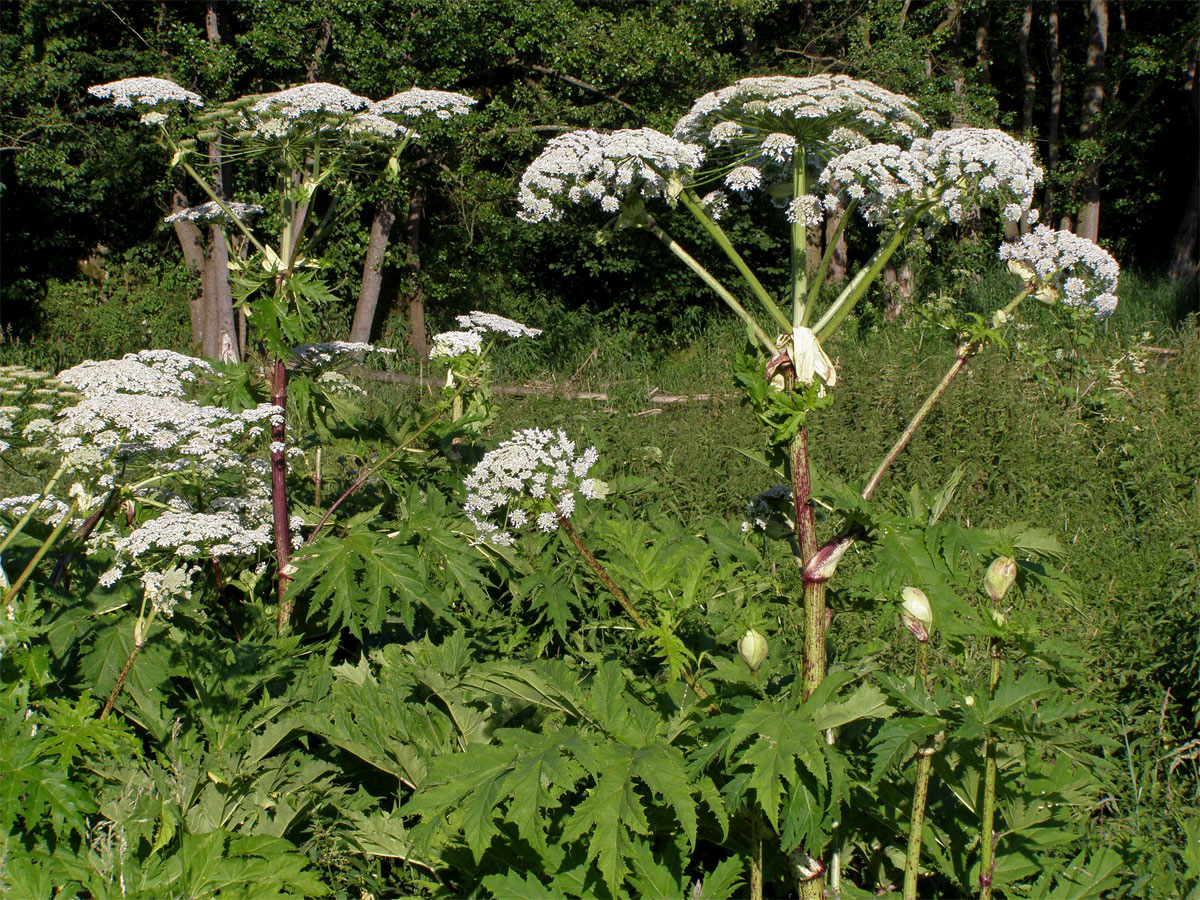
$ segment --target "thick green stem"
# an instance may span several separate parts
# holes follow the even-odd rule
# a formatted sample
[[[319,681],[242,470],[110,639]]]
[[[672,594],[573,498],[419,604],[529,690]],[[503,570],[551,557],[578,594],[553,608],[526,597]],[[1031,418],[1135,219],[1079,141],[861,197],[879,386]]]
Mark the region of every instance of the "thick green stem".
[[[762,830],[758,812],[756,808],[752,813],[751,837],[750,878],[749,892],[751,900],[764,900],[763,851]]]
[[[40,546],[30,561],[18,577],[9,587],[0,601],[0,605],[7,605],[18,593],[32,575],[39,563],[69,525],[73,515],[77,509],[77,504],[72,502],[62,519]]]
[[[929,738],[919,750],[907,849],[903,895],[904,900],[916,900],[923,827],[933,757],[936,745],[936,738]],[[928,641],[917,640],[917,670],[921,681],[927,692],[929,688],[928,660],[929,652]]]
[[[790,266],[792,315],[791,330],[794,331],[806,321],[808,316],[807,305],[808,283],[807,258],[808,228],[802,217],[796,216],[796,220],[790,224]],[[793,156],[792,198],[800,198],[807,193],[806,165],[807,157],[806,148],[801,144],[796,147]]]
[[[746,325],[754,340],[773,357],[779,352],[774,342],[766,333],[754,318],[726,288],[653,220],[647,217],[643,225],[664,243],[680,260],[706,283]]]
[[[267,252],[263,244],[253,235],[249,229],[232,211],[223,199],[213,191],[209,184],[196,171],[187,161],[181,161],[180,165],[207,195],[210,199],[217,204],[258,251],[266,256]]]
[[[996,743],[992,734],[986,733],[983,750],[985,775],[981,828],[980,900],[992,900],[995,864],[996,836],[994,830],[994,818],[998,777],[996,755]],[[1003,650],[1000,638],[994,637],[990,642],[991,667],[989,689],[989,697],[993,697],[1000,675]]]
[[[843,289],[835,301],[812,328],[821,342],[836,330],[900,246],[916,224],[918,213],[914,212],[893,234],[891,238],[879,249],[865,267],[859,270]]]
[[[804,651],[802,681],[803,698],[807,699],[822,682],[826,673],[826,592],[825,581],[806,581],[803,588],[804,614]],[[811,499],[811,481],[806,427],[801,429],[792,442],[790,452],[792,483],[796,529],[796,546],[800,554],[798,561],[802,571],[817,553],[818,549],[814,509]],[[800,883],[801,900],[821,900],[825,892],[824,866],[820,874]]]
[[[22,532],[37,510],[66,470],[67,462],[64,460],[46,483],[37,498],[28,508],[11,530],[0,541],[0,554],[7,547],[14,538]]]
[[[819,266],[811,281],[805,310],[801,325],[806,325],[816,302],[833,258],[836,254],[838,242],[846,227],[857,208],[859,201],[853,198],[843,213],[833,234],[829,237],[828,244]]]
[[[785,331],[791,332],[791,323],[738,252],[730,239],[717,222],[706,211],[703,204],[689,188],[680,193],[680,199],[683,204],[702,225],[734,265],[767,312],[780,328]]]

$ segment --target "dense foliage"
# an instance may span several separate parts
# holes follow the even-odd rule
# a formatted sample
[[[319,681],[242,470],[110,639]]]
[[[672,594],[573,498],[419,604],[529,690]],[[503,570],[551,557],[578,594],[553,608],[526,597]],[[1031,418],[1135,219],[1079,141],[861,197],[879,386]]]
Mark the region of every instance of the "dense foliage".
[[[12,294],[32,297],[95,334],[12,344],[0,373],[0,886],[16,896],[523,896],[1172,897],[1200,892],[1197,495],[1200,365],[1192,283],[1132,276],[1107,249],[1039,214],[1075,210],[1094,227],[1109,116],[1138,84],[1131,123],[1184,45],[1123,12],[1106,106],[1089,91],[1076,143],[1052,141],[1046,168],[1033,145],[991,125],[1005,115],[987,49],[997,22],[1031,27],[1033,10],[990,5],[564,4],[412,5],[205,4],[5,8],[23,87],[4,115],[32,127],[13,143],[13,172],[41,158],[69,173],[73,146],[31,155],[42,129],[61,139],[76,113],[88,147],[124,147],[112,177],[147,198],[168,196],[183,266],[162,263],[126,216],[104,225],[123,239],[81,261],[82,282],[22,268]],[[360,320],[383,221],[407,201],[408,321],[420,329],[424,299],[449,328],[405,351],[365,342]],[[93,104],[65,114],[34,79],[58,30],[76,40]],[[111,13],[142,47],[73,34]],[[550,365],[567,379],[558,393],[504,384]],[[131,353],[74,364],[86,343]],[[803,50],[764,49],[764,34],[791,36]],[[721,319],[695,297],[700,285],[726,306]],[[346,293],[363,285],[348,342]],[[1080,84],[1097,87],[1096,40]],[[146,56],[169,80],[128,70]],[[92,220],[111,192],[97,173]],[[624,294],[581,301],[578,287]]]

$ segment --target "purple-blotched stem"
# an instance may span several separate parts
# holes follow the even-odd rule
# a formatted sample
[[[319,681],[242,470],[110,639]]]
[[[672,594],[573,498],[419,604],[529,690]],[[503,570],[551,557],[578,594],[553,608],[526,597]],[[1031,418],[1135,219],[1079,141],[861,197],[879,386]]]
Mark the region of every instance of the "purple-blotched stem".
[[[272,509],[277,568],[277,595],[279,607],[277,626],[277,634],[282,635],[288,628],[293,607],[292,599],[287,596],[287,586],[291,579],[290,570],[290,529],[286,485],[286,428],[287,370],[281,358],[274,361],[272,389],[272,403],[281,410],[277,419],[272,422],[270,463],[272,487]]]

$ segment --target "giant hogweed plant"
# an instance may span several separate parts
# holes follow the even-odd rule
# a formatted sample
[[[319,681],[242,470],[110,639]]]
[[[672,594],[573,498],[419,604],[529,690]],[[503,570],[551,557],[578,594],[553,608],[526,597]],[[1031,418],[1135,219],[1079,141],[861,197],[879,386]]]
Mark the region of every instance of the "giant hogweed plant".
[[[204,204],[172,214],[167,220],[216,221],[234,228],[252,252],[247,259],[230,245],[227,252],[241,307],[266,358],[272,404],[287,410],[289,365],[294,347],[312,341],[317,325],[316,310],[335,299],[320,276],[322,261],[314,252],[332,223],[347,210],[345,199],[347,184],[366,170],[378,178],[396,178],[400,155],[419,134],[416,129],[469,112],[474,99],[458,93],[413,88],[376,102],[334,84],[310,83],[268,94],[241,97],[195,116],[195,123],[183,121],[187,107],[204,107],[203,98],[166,79],[139,77],[90,87],[89,94],[141,112],[140,123],[154,130],[159,144],[171,153],[170,167],[183,170],[210,199]],[[203,174],[211,159],[198,153],[198,140],[220,144],[224,160],[255,159],[264,161],[276,174],[279,230],[276,241],[256,234],[249,223],[265,210],[259,205],[232,202],[219,194],[217,173]],[[293,607],[287,595],[291,575],[287,488],[286,421],[280,418],[273,426],[271,457],[279,632],[288,629]],[[340,342],[317,348],[325,366],[347,357],[360,356],[371,347]],[[324,209],[318,203],[318,192],[324,193]]]
[[[750,896],[760,897],[784,871],[801,897],[856,891],[841,875],[849,864],[862,865],[868,838],[847,825],[858,802],[851,733],[867,734],[866,720],[906,710],[922,723],[888,745],[891,755],[920,757],[904,851],[904,896],[916,896],[924,837],[934,825],[924,816],[932,765],[947,729],[921,730],[934,721],[926,646],[934,629],[968,635],[990,648],[984,711],[964,732],[981,743],[985,776],[954,794],[978,820],[968,856],[953,860],[926,849],[926,863],[983,896],[1030,873],[1011,866],[1031,853],[1015,836],[1053,816],[996,824],[1000,735],[1037,736],[1027,753],[1044,758],[1066,746],[1083,754],[1082,741],[1052,736],[1069,730],[1070,713],[1057,711],[1052,728],[1010,724],[1011,716],[1052,686],[1014,688],[1002,679],[1005,615],[995,607],[989,619],[970,612],[962,556],[981,562],[987,552],[1021,568],[1026,591],[1057,590],[1060,585],[1041,560],[1058,552],[1054,542],[1037,532],[1019,529],[994,535],[934,527],[938,516],[887,521],[870,501],[889,468],[971,358],[1002,338],[1030,296],[1108,315],[1116,304],[1117,265],[1105,251],[1069,233],[1040,228],[1000,252],[1023,285],[992,317],[942,318],[958,337],[953,362],[859,489],[814,485],[808,450],[809,417],[833,401],[837,369],[824,348],[907,237],[994,207],[1008,222],[1036,221],[1032,192],[1042,177],[1031,148],[996,130],[966,128],[930,133],[909,99],[844,76],[751,78],[701,98],[669,136],[647,129],[611,133],[575,132],[555,139],[524,173],[520,215],[530,222],[554,221],[572,206],[595,203],[616,228],[648,231],[711,288],[745,324],[751,349],[735,373],[789,479],[786,524],[775,531],[786,539],[802,579],[802,653],[780,680],[759,681],[765,638],[751,628],[740,643],[756,688],[744,698],[713,696],[696,657],[677,651],[670,664],[699,702],[694,733],[708,732],[692,760],[691,775],[712,771],[723,802],[721,843],[735,842],[746,862]],[[831,669],[827,656],[828,586],[847,550],[862,540],[875,544],[874,591],[901,570],[918,613],[918,683],[887,698],[868,680],[848,697],[839,692],[875,667],[873,662]],[[481,539],[508,544],[509,532],[474,515],[504,508],[511,526],[531,521],[531,511],[513,502],[515,490],[537,500],[537,528],[561,528],[642,634],[650,634],[651,622],[625,595],[567,521],[574,499],[564,507],[545,483],[561,465],[527,444],[550,436],[528,431],[500,450],[488,476],[498,492],[467,501]],[[719,225],[731,194],[743,195],[766,190],[783,210],[790,237],[790,276],[782,290],[769,291]],[[584,852],[601,867],[608,890],[618,894],[634,864],[634,838],[654,832],[637,805],[624,803],[603,833],[617,845]],[[880,231],[879,247],[823,308],[824,282],[837,239],[855,211]],[[693,216],[742,277],[742,289],[729,288],[665,230],[652,203]],[[830,248],[813,272],[807,267],[807,230],[823,224],[826,214],[839,217]],[[815,524],[818,503],[832,510],[837,528],[822,542]],[[674,812],[692,851],[695,837],[677,803]],[[493,816],[504,806],[504,795],[489,787],[488,800]],[[515,794],[507,808],[543,816]],[[560,836],[568,845],[588,830],[569,827]],[[643,776],[642,783],[655,795],[662,792]],[[1028,639],[1021,652],[1037,657]],[[889,766],[876,764],[876,782]]]

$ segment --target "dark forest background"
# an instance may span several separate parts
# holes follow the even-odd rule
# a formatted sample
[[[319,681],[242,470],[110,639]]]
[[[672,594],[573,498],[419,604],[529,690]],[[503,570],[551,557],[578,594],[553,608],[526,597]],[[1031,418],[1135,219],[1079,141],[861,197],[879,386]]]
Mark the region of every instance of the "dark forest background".
[[[87,86],[135,75],[166,76],[216,102],[312,80],[330,81],[376,99],[412,86],[465,92],[479,99],[474,116],[405,159],[401,185],[362,187],[358,209],[325,249],[342,306],[325,312],[330,338],[347,337],[372,224],[384,208],[394,216],[372,336],[404,339],[415,300],[434,325],[464,308],[492,309],[539,323],[577,312],[637,327],[699,320],[713,307],[683,271],[636,236],[598,245],[591,222],[532,228],[514,218],[516,185],[525,166],[553,135],[579,127],[670,127],[700,94],[751,74],[844,72],[917,97],[930,123],[998,125],[1035,142],[1047,173],[1041,220],[1094,234],[1129,269],[1178,277],[1195,274],[1198,222],[1197,3],[1186,0],[1044,0],[1038,2],[811,0],[236,0],[227,2],[9,1],[0,6],[0,213],[2,217],[2,324],[10,340],[89,330],[100,341],[187,344],[186,303],[200,283],[184,266],[175,234],[162,221],[178,185],[167,179],[162,153],[128,115],[88,99]],[[933,280],[992,263],[992,252],[961,250],[929,261],[918,274]],[[240,200],[265,190],[253,168],[233,166],[231,188]],[[760,264],[787,257],[769,234],[745,232]]]

